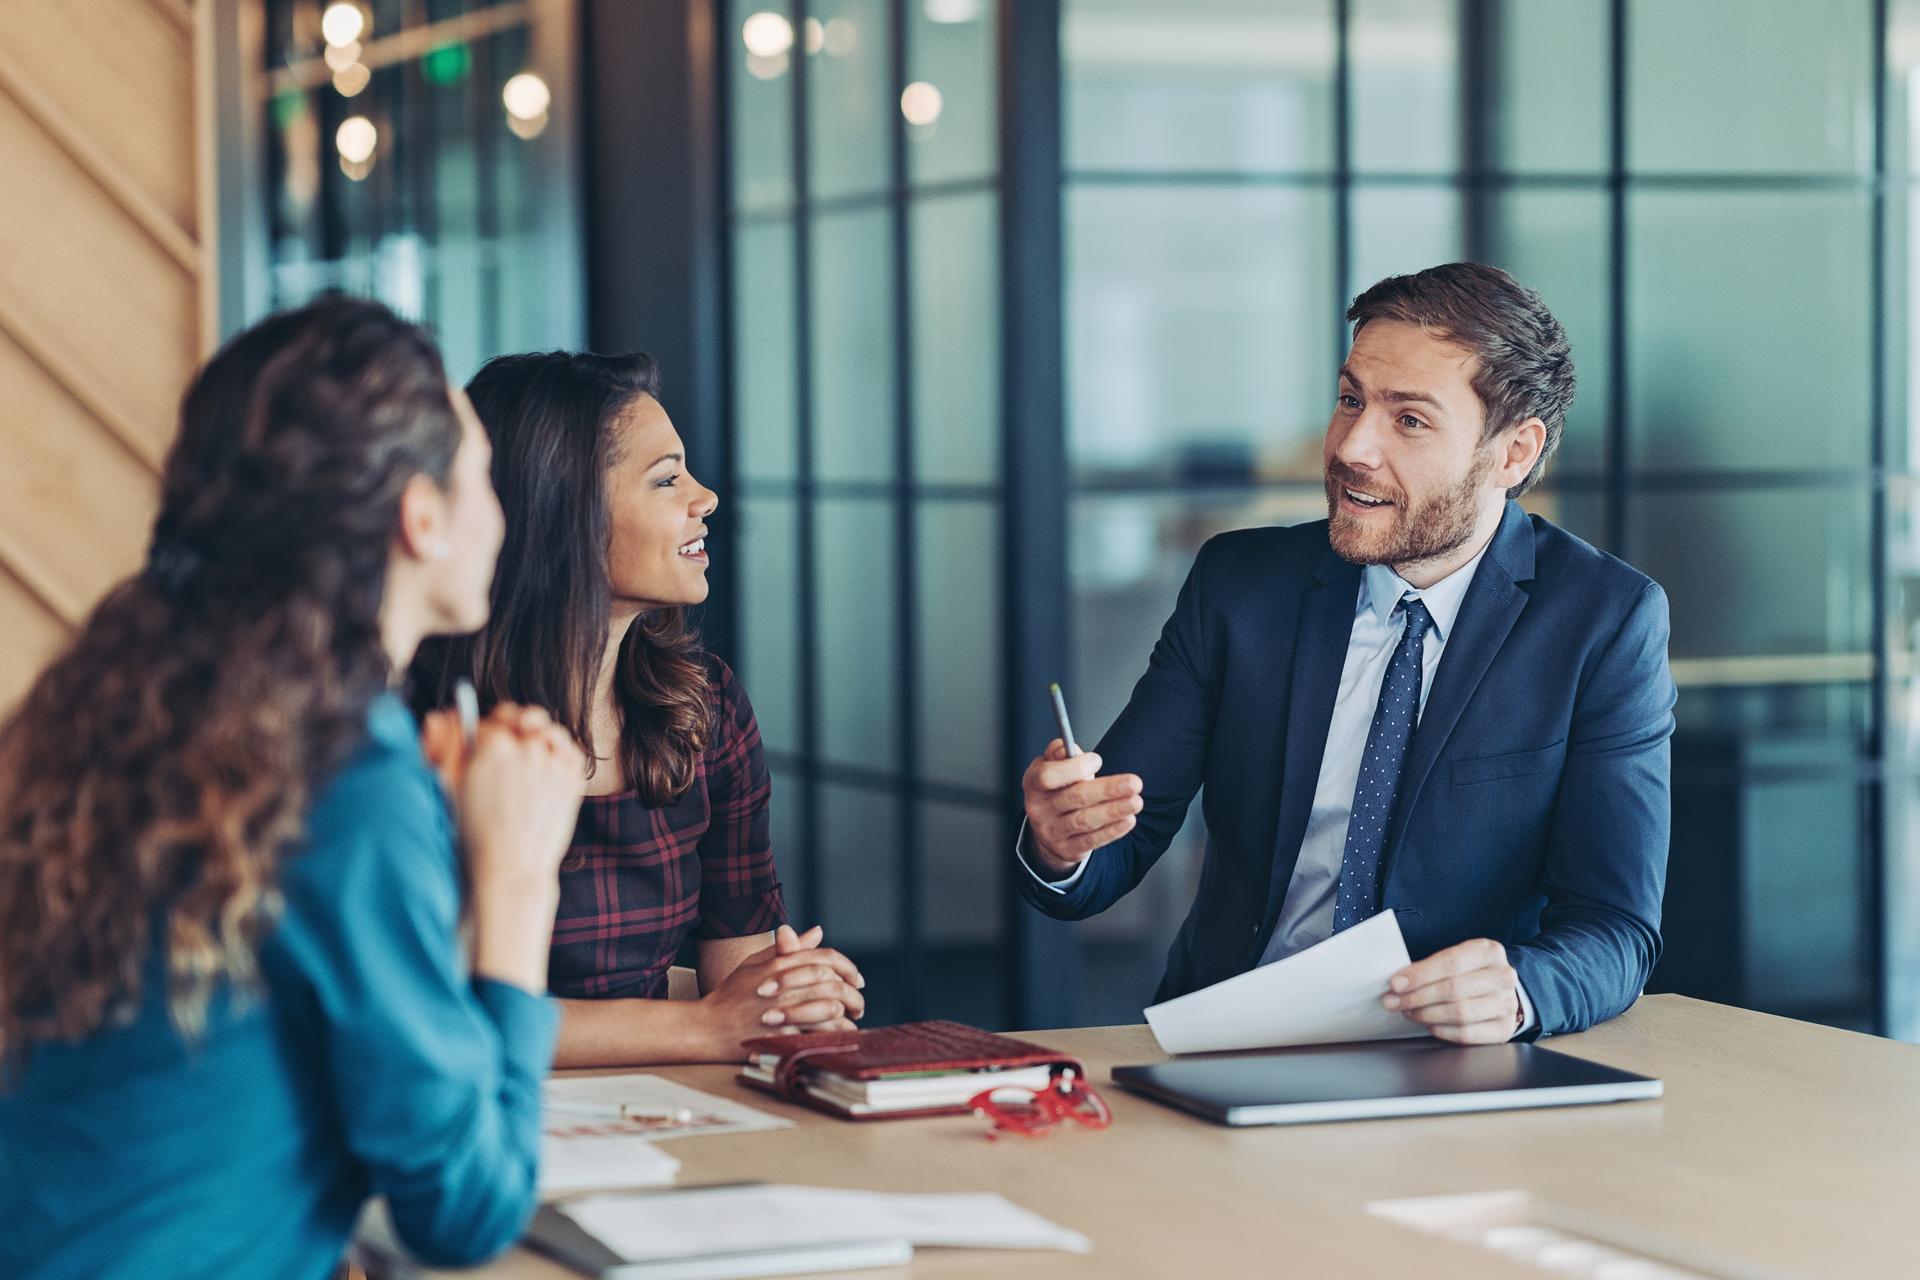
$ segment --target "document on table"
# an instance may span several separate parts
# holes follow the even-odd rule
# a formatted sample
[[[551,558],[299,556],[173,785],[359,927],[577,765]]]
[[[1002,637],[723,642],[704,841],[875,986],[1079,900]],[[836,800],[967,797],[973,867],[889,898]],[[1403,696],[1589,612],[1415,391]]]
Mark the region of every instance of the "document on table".
[[[1414,1037],[1426,1034],[1423,1028],[1380,1004],[1391,975],[1411,962],[1393,910],[1387,910],[1306,950],[1193,993],[1146,1008],[1145,1016],[1162,1049],[1171,1054],[1240,1050]]]
[[[638,1195],[597,1195],[560,1203],[556,1208],[625,1262],[695,1258],[716,1253],[737,1254],[872,1240],[905,1240],[912,1245],[1012,1249],[1051,1249],[1077,1253],[1092,1252],[1089,1240],[991,1193],[914,1195],[775,1184],[720,1187]]]
[[[674,1182],[680,1162],[652,1144],[658,1140],[700,1135],[751,1132],[792,1127],[789,1120],[646,1073],[547,1080],[543,1087],[543,1125],[540,1190],[550,1193],[659,1185]]]

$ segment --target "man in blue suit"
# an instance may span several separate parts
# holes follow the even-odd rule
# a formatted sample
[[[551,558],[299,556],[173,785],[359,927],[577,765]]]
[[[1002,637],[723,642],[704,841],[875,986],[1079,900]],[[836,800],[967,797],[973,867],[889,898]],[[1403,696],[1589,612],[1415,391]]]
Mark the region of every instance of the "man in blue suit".
[[[1480,1044],[1583,1029],[1629,1008],[1656,962],[1669,836],[1672,707],[1666,596],[1651,579],[1517,506],[1557,445],[1575,385],[1567,335],[1536,294],[1493,267],[1461,262],[1379,282],[1347,312],[1355,331],[1323,447],[1328,521],[1226,533],[1203,546],[1131,700],[1094,753],[1068,758],[1058,740],[1027,768],[1019,879],[1025,898],[1050,916],[1075,920],[1103,911],[1146,876],[1200,791],[1208,841],[1198,895],[1170,950],[1159,999],[1181,995],[1299,951],[1388,907],[1396,910],[1414,963],[1392,977],[1381,1000],[1445,1040]]]

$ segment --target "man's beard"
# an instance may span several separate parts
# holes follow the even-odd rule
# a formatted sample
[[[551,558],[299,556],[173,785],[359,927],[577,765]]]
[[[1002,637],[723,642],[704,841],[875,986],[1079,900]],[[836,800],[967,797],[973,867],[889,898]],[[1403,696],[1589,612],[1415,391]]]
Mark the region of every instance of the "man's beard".
[[[1495,460],[1491,449],[1476,451],[1474,462],[1460,482],[1409,510],[1403,494],[1384,494],[1392,503],[1393,523],[1385,530],[1368,529],[1361,519],[1341,509],[1342,491],[1348,487],[1367,494],[1375,487],[1335,460],[1328,461],[1325,482],[1329,513],[1329,538],[1333,551],[1349,563],[1399,566],[1440,559],[1462,548],[1474,535],[1480,517],[1480,487]]]

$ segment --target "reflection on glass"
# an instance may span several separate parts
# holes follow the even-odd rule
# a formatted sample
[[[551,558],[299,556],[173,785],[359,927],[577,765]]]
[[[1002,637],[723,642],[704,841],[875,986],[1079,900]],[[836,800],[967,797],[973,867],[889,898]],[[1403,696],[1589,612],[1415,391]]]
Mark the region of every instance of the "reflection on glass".
[[[1001,336],[998,201],[991,193],[915,200],[910,207],[912,327],[912,391],[915,479],[925,482],[992,483],[999,479],[1001,450]]]
[[[1008,956],[1004,946],[1006,877],[1010,870],[1009,842],[1001,814],[995,809],[922,801],[918,811],[922,856],[919,900],[924,942],[930,953],[924,1003],[929,1016],[954,1019],[985,1028],[1006,1027],[1009,1015],[1006,1005]]]
[[[790,917],[796,929],[803,931],[820,918],[812,884],[808,882],[803,854],[805,809],[804,785],[796,773],[775,766],[771,771],[770,826],[773,856]]]
[[[754,706],[762,737],[769,750],[792,753],[801,751],[799,700],[801,675],[798,666],[800,574],[797,505],[792,498],[745,497],[737,501],[740,552],[739,587],[741,598],[752,605],[739,639],[740,674]],[[725,519],[727,505],[724,501],[717,518]]]
[[[1627,560],[1660,583],[1668,595],[1672,625],[1671,652],[1674,660],[1863,653],[1868,647],[1871,592],[1866,491],[1841,488],[1646,492],[1629,495]]]
[[[729,29],[720,33],[728,48],[729,132],[732,172],[732,196],[736,209],[749,210],[786,206],[794,201],[791,51],[793,33],[784,0],[728,0]]]
[[[1131,0],[1063,0],[1061,32],[1064,88],[1065,165],[1071,171],[1322,172],[1332,168],[1334,41],[1332,0],[1186,0],[1178,6]]]
[[[1460,0],[1352,0],[1350,11],[1350,107],[1352,162],[1356,172],[1449,173],[1462,167]]]
[[[893,354],[895,349],[890,220],[881,208],[818,215],[812,224],[811,331],[814,467],[817,478],[840,480],[889,480],[895,469]]]
[[[819,921],[825,928],[827,945],[852,953],[857,962],[861,952],[884,951],[898,946],[902,929],[899,866],[900,800],[891,793],[863,787],[826,782],[819,784],[822,882],[818,897]],[[883,982],[869,978],[869,1005],[885,996]],[[884,966],[873,966],[877,977],[885,972]]]
[[[1097,741],[1118,715],[1139,676],[1202,543],[1226,530],[1266,525],[1288,525],[1327,517],[1324,490],[1317,483],[1229,496],[1186,494],[1169,497],[1122,495],[1076,497],[1070,510],[1069,573],[1073,591],[1074,687],[1068,691],[1076,732],[1084,746]]]
[[[1816,192],[1702,194],[1649,191],[1631,197],[1628,314],[1631,458],[1637,470],[1707,467],[1738,469],[1864,467],[1870,455],[1869,206],[1863,194]]]
[[[1494,167],[1509,172],[1554,173],[1598,173],[1609,167],[1608,107],[1611,2],[1607,0],[1496,0],[1487,17],[1494,61],[1492,136],[1487,147]]]
[[[1489,250],[1484,259],[1509,271],[1522,283],[1537,290],[1568,332],[1576,373],[1576,393],[1557,455],[1549,464],[1550,475],[1599,471],[1605,467],[1608,422],[1611,329],[1608,198],[1600,192],[1508,189],[1487,200]]]
[[[897,703],[898,627],[895,593],[897,544],[893,502],[880,499],[824,499],[818,502],[814,578],[818,602],[816,643],[820,716],[817,733],[823,756],[830,761],[892,772],[898,768],[900,735]]]
[[[1556,487],[1551,480],[1553,470],[1550,463],[1547,479],[1519,499],[1523,509],[1544,519],[1594,546],[1604,548],[1608,545],[1604,496],[1598,488],[1565,489]]]
[[[1893,816],[1886,833],[1884,897],[1887,904],[1885,946],[1886,1001],[1889,1036],[1920,1043],[1920,779],[1904,777],[1888,785],[1895,795],[1889,807]]]
[[[794,229],[790,222],[742,222],[733,231],[732,318],[734,329],[733,375],[738,471],[746,479],[793,480],[798,475],[797,368]]]
[[[1319,476],[1320,445],[1332,401],[1339,356],[1335,351],[1330,202],[1325,192],[1261,187],[1075,187],[1067,191],[1067,339],[1070,461],[1078,478],[1144,474],[1200,480]]]
[[[1460,260],[1466,256],[1463,231],[1464,199],[1458,190],[1450,186],[1372,186],[1357,184],[1351,193],[1353,272],[1349,285],[1349,298],[1388,276],[1414,272],[1436,265]]]
[[[997,5],[983,0],[908,0],[908,80],[933,90],[933,95],[919,94],[921,111],[907,116],[910,122],[927,116],[926,108],[938,104],[931,118],[908,129],[908,179],[915,184],[990,177],[997,171],[998,83],[996,63]]]
[[[807,7],[810,20],[806,38],[808,119],[808,194],[817,199],[883,191],[890,183],[890,138],[897,94],[890,86],[888,0],[811,0]]]
[[[1866,971],[1865,798],[1851,776],[1843,774],[1750,782],[1739,793],[1742,816],[1738,914],[1744,925],[1746,986],[1756,1008],[1799,1016],[1843,1015],[1864,1007],[1869,993]],[[1805,737],[1744,740],[1740,753],[1751,768],[1784,771],[1814,767],[1845,767],[1853,757],[1846,745]]]
[[[435,330],[451,379],[464,382],[486,358],[506,351],[578,346],[583,343],[579,245],[566,169],[575,140],[569,127],[548,127],[565,118],[561,76],[542,40],[544,6],[530,6],[525,21],[416,58],[386,59],[381,40],[412,40],[422,14],[379,9],[371,33],[341,45],[322,45],[320,6],[273,0],[264,6],[266,75],[311,76],[311,84],[284,82],[260,105],[264,123],[269,307],[290,308],[329,288],[376,298]]]
[[[1630,0],[1627,11],[1629,168],[1641,172],[1866,173],[1872,165],[1873,5],[1861,0]]]
[[[917,605],[916,635],[919,660],[918,749],[922,774],[941,781],[998,790],[1011,779],[1003,763],[997,709],[1003,705],[1000,618],[1000,506],[992,502],[929,500],[917,503],[916,532],[919,554],[914,576]]]
[[[1915,131],[1912,114],[1916,101],[1920,101],[1920,0],[1888,0],[1886,8],[1886,99],[1882,106],[1881,126],[1886,136],[1886,154],[1888,173],[1898,176],[1910,176],[1920,169],[1920,132]]]

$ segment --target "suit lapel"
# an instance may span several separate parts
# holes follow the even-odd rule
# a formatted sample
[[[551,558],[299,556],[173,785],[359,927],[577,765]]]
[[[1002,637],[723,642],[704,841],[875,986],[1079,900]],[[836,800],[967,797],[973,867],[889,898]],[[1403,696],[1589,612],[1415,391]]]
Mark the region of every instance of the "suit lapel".
[[[1288,887],[1309,818],[1356,609],[1360,569],[1339,559],[1329,548],[1315,570],[1315,579],[1303,599],[1290,683],[1279,811],[1263,927],[1259,940],[1262,947]]]
[[[1509,501],[1501,523],[1467,592],[1444,651],[1404,765],[1383,857],[1380,881],[1383,885],[1401,834],[1425,784],[1460,717],[1527,604],[1529,594],[1518,585],[1533,578],[1534,548],[1532,523],[1517,504]]]

